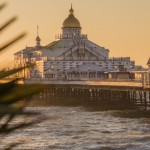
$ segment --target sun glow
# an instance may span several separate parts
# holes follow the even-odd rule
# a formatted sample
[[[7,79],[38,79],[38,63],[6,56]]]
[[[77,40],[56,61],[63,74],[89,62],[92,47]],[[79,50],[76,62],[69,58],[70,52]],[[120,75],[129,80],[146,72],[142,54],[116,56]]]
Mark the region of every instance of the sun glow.
[[[15,24],[8,28],[8,30],[1,35],[0,40],[3,42],[17,34],[25,30],[28,31],[28,35],[25,39],[18,43],[6,52],[8,53],[2,55],[1,63],[1,67],[7,65],[7,66],[14,63],[8,63],[8,59],[13,60],[13,54],[18,51],[25,48],[25,46],[35,46],[36,29],[37,23],[40,28],[39,33],[42,41],[41,42],[43,46],[55,40],[55,34],[61,33],[61,29],[63,21],[68,15],[68,9],[70,8],[70,4],[73,3],[73,8],[75,9],[75,13],[81,24],[82,28],[82,33],[88,34],[89,39],[102,46],[110,49],[110,56],[123,57],[130,56],[134,60],[136,60],[136,64],[145,65],[149,57],[149,52],[150,46],[149,42],[150,36],[150,8],[149,10],[150,0],[141,1],[143,0],[112,0],[114,1],[106,0],[81,0],[83,1],[75,0],[68,0],[64,1],[56,0],[39,0],[22,1],[14,0],[5,0],[9,4],[1,13],[1,24],[9,18],[15,15],[18,15],[19,19]]]

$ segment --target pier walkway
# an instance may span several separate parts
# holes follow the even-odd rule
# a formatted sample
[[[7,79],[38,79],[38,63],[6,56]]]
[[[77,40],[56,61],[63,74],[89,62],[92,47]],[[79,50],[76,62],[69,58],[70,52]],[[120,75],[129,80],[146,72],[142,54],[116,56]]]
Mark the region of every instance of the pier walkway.
[[[80,80],[70,81],[64,80],[66,81],[58,80],[60,81],[48,80],[44,80],[38,79],[30,80],[32,79],[28,80],[23,80],[19,83],[21,83],[23,87],[25,83],[30,89],[30,85],[36,84],[40,84],[44,85],[44,90],[39,93],[35,95],[32,96],[32,99],[37,103],[47,102],[49,106],[50,105],[60,105],[67,106],[65,105],[86,106],[95,106],[103,110],[116,109],[123,110],[140,109],[149,110],[150,108],[150,86],[143,83],[146,83],[139,80],[117,80],[119,79],[113,80],[92,80],[86,81]]]
[[[45,80],[25,80],[25,82],[23,83],[28,84],[54,84],[58,85],[56,84],[61,85],[93,85],[98,86],[102,85],[109,86],[121,86],[136,87],[143,87],[143,83],[141,81],[131,80],[97,80],[81,81],[76,80],[74,81],[61,81]],[[148,86],[147,87],[148,89]]]
[[[54,81],[38,80],[34,81],[30,80],[26,80],[24,84],[42,84],[46,85],[46,87],[44,91],[37,95],[32,98],[37,102],[37,101],[42,102],[43,100],[48,102],[48,104],[55,105],[62,105],[64,106],[68,105],[83,106],[95,106],[102,110],[110,110],[114,109],[125,110],[135,110],[133,109],[149,110],[150,108],[150,86],[146,85],[143,84],[143,82],[135,80],[100,80],[78,81]]]

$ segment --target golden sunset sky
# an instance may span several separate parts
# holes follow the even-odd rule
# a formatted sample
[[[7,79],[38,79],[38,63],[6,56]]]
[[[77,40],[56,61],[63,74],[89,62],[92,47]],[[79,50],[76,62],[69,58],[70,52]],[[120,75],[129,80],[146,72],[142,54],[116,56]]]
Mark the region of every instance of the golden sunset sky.
[[[74,13],[76,18],[80,21],[82,28],[82,33],[87,34],[89,39],[97,44],[110,50],[110,57],[126,57],[130,56],[132,60],[135,60],[137,65],[141,65],[146,66],[147,61],[150,56],[150,0],[0,0],[0,2],[7,2],[8,6],[0,13],[0,22],[1,24],[16,14],[19,18],[18,21],[8,28],[5,32],[1,34],[0,38],[1,44],[7,40],[23,31],[27,31],[28,35],[23,40],[12,47],[5,54],[1,54],[0,67],[3,67],[4,65],[13,64],[13,61],[10,64],[10,59],[11,61],[14,53],[22,49],[26,46],[35,46],[36,28],[39,24],[39,33],[42,40],[42,45],[45,45],[55,40],[55,34],[61,34],[61,29],[64,19],[68,16],[71,3],[73,4]]]

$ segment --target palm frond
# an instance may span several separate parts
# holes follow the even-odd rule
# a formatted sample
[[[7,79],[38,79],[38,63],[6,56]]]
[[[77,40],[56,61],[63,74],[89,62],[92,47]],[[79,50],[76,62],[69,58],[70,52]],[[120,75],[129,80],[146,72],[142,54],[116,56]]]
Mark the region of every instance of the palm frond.
[[[4,3],[0,5],[0,11],[4,8],[6,7],[7,3]]]
[[[20,85],[16,83],[19,79],[12,79],[14,80],[7,82],[9,83],[0,84],[0,121],[3,121],[0,125],[0,135],[3,135],[3,139],[4,139],[5,135],[9,134],[19,129],[22,129],[41,122],[47,118],[41,119],[38,118],[39,113],[38,112],[34,112],[26,111],[24,109],[27,103],[27,98],[31,97],[32,95],[40,92],[43,88],[43,86],[39,85],[32,85],[34,86],[26,85]],[[24,32],[9,40],[2,44],[0,48],[0,52],[4,51],[8,48],[14,44],[15,44],[20,40],[26,36],[26,32]],[[33,67],[34,63],[33,65],[28,65],[16,69],[12,69],[7,71],[5,70],[1,70],[0,73],[0,80],[1,80],[17,73],[29,67]],[[0,27],[0,33],[4,31],[17,20],[17,17],[13,17],[10,19],[2,25]],[[31,118],[28,120],[24,120],[23,122],[19,123],[14,123],[14,119],[18,118],[16,117],[22,117],[20,118],[29,117]],[[10,150],[16,147],[16,146],[21,143],[13,143],[13,144],[6,146],[7,147],[3,150]],[[4,4],[0,4],[0,12],[6,5],[6,3],[2,3]],[[19,103],[22,102],[26,102],[22,104]],[[2,139],[0,139],[0,143],[1,141]]]
[[[19,68],[13,69],[5,71],[5,70],[0,71],[0,79],[2,79],[9,76],[17,73],[23,70],[24,68],[25,70],[25,67],[21,67]]]
[[[13,91],[14,88],[18,86],[16,83],[18,80],[19,79],[14,79],[16,80],[13,80],[10,82],[4,84],[0,84],[0,100],[1,102],[1,97],[8,94]]]
[[[10,115],[19,116],[17,115],[24,116],[26,115],[31,116],[37,115],[40,113],[35,112],[23,111],[24,107],[16,108],[17,107],[12,107],[4,105],[3,104],[0,108],[0,110],[1,118],[5,116],[6,115]]]
[[[17,146],[18,145],[20,144],[18,143],[14,143],[12,144],[11,144],[7,147],[3,149],[5,150],[11,150]]]
[[[17,86],[16,84],[16,88],[13,88],[13,90],[7,94],[0,97],[1,98],[0,103],[3,105],[10,105],[15,103],[26,99],[27,98],[31,97],[31,96],[36,94],[40,92],[41,91],[43,87],[40,85],[19,85]]]
[[[17,20],[17,17],[15,16],[10,19],[0,27],[0,33],[4,30],[14,22]]]
[[[4,44],[0,47],[0,53],[3,49],[4,50],[9,47],[11,46],[21,39],[25,37],[26,33],[24,32],[22,33],[9,41]]]
[[[27,122],[25,122],[18,124],[14,126],[8,127],[8,126],[5,128],[0,128],[0,134],[5,134],[3,135],[10,134],[12,132],[14,132],[16,130],[25,128],[36,124],[39,123],[43,122],[43,119],[37,119]],[[45,117],[44,120],[45,122]]]

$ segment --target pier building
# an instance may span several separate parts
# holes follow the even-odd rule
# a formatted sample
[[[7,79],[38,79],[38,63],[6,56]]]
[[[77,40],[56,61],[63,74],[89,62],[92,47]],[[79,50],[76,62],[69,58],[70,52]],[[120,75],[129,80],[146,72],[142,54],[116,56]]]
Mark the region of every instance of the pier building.
[[[82,29],[80,21],[75,17],[73,8],[71,7],[68,17],[64,20],[62,28],[62,33],[56,36],[54,41],[44,46],[41,45],[41,39],[38,33],[36,39],[36,45],[33,47],[28,47],[14,54],[14,60],[15,68],[22,67],[28,64],[35,64],[34,68],[26,69],[17,75],[30,79],[34,80],[38,79],[57,80],[88,80],[95,79],[93,80],[102,79],[130,79],[134,77],[131,71],[136,70],[140,70],[141,67],[135,65],[135,61],[131,60],[130,57],[109,57],[109,49],[106,48],[95,43],[88,39],[88,34],[82,34]]]

